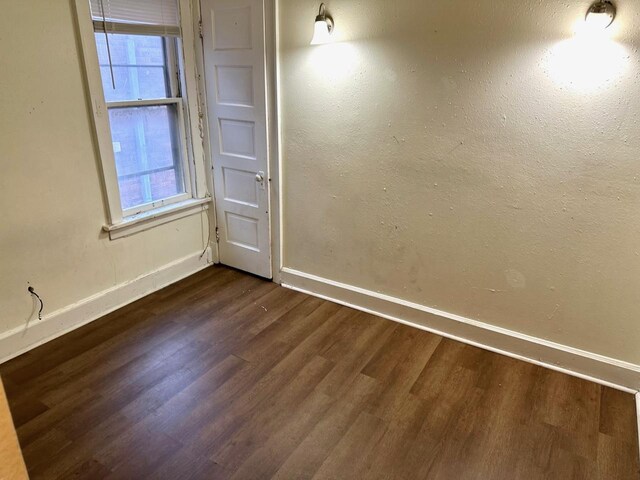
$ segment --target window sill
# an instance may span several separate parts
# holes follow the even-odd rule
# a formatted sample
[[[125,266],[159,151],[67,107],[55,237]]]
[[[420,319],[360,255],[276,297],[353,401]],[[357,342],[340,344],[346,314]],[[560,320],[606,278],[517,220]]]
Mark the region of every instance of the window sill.
[[[212,199],[209,197],[200,199],[191,199],[158,208],[124,218],[121,222],[103,226],[103,230],[108,232],[111,240],[126,237],[175,220],[198,213],[208,208]]]

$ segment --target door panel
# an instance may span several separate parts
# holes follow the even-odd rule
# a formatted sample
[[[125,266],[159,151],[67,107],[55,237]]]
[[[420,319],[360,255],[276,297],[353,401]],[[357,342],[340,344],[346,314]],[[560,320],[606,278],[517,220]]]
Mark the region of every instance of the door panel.
[[[262,0],[202,0],[203,37],[208,110],[217,216],[218,222],[220,259],[222,263],[268,278],[272,277],[271,266],[269,210],[268,152],[267,145],[264,27],[264,8]]]

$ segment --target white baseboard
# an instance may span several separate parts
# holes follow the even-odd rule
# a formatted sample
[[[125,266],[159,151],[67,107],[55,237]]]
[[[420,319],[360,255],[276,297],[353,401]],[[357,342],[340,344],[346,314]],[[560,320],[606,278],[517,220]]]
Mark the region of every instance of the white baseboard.
[[[638,438],[639,456],[640,454],[640,392],[639,392],[635,394],[636,406],[637,431]]]
[[[0,335],[0,364],[27,351],[101,317],[140,298],[193,274],[212,264],[212,250],[208,248],[205,255],[197,253],[179,259],[149,273],[110,288],[44,316],[42,320],[32,320],[27,327],[23,326],[10,330]]]
[[[281,271],[282,286],[287,287],[395,321],[502,354],[632,393],[640,391],[640,366],[513,331],[368,290],[326,279],[285,267]]]

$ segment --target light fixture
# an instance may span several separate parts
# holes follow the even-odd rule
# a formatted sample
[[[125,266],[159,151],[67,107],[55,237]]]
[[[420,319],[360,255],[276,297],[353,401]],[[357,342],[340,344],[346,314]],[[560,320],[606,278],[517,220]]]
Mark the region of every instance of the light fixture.
[[[585,19],[585,21],[589,29],[596,30],[603,30],[609,26],[614,20],[616,13],[616,9],[613,3],[607,0],[598,0],[589,7]]]
[[[325,13],[325,7],[324,3],[321,3],[319,9],[318,15],[316,16],[314,28],[314,33],[311,41],[311,45],[317,45],[325,43],[329,41],[331,32],[333,31],[334,23],[332,18]]]

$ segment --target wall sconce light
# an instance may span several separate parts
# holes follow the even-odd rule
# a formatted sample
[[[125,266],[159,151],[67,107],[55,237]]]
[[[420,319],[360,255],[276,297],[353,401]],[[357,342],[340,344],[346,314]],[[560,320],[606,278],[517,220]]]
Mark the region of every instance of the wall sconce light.
[[[616,9],[613,3],[608,0],[598,0],[589,7],[585,19],[585,21],[590,29],[595,30],[605,30],[613,21],[616,14]]]
[[[319,9],[318,15],[316,16],[314,28],[314,33],[311,41],[311,45],[317,45],[325,43],[330,40],[330,35],[333,30],[334,24],[333,20],[325,11],[325,7],[324,3],[321,3]]]

